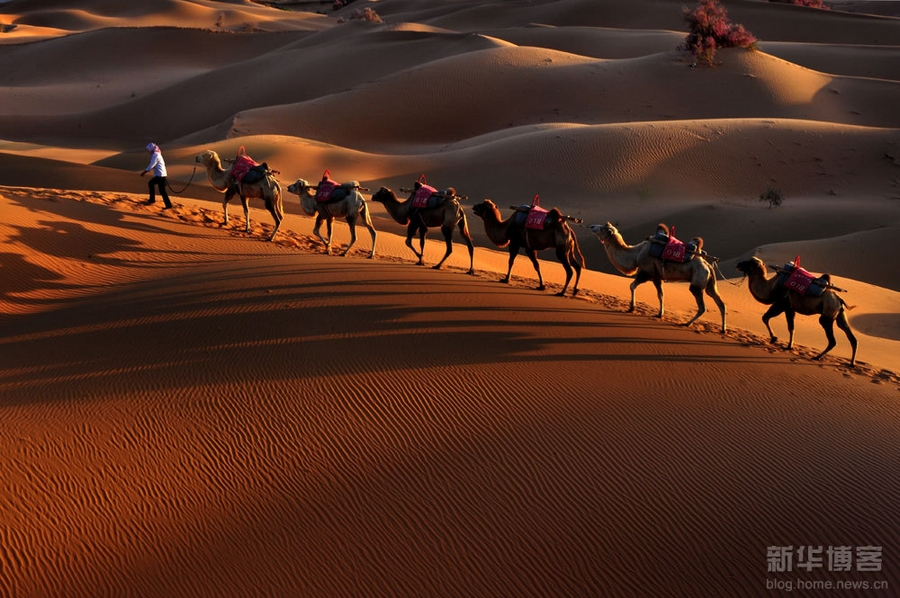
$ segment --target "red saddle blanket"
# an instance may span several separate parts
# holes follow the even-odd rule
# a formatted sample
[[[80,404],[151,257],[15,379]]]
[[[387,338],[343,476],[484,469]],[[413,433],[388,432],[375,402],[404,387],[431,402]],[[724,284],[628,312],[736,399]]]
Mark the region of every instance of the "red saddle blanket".
[[[671,235],[664,249],[662,255],[662,260],[681,263],[685,262],[686,252],[686,248],[685,243],[672,236]]]
[[[341,185],[337,182],[329,178],[328,179],[324,179],[318,183],[317,190],[315,197],[316,201],[321,203],[329,201],[335,189]]]
[[[544,209],[540,205],[539,195],[535,195],[530,206],[525,223],[525,229],[543,230],[545,226],[547,217],[549,210]]]
[[[418,208],[426,208],[428,204],[428,200],[433,194],[437,193],[437,189],[427,184],[422,184],[415,192],[412,199],[411,207]]]
[[[237,182],[241,182],[247,174],[253,167],[258,166],[258,163],[246,154],[241,154],[236,157],[231,170],[231,175]]]
[[[544,229],[547,217],[549,211],[539,206],[532,206],[529,211],[525,223],[525,227],[529,229],[542,230]]]
[[[785,282],[785,286],[790,289],[802,294],[805,293],[816,278],[813,274],[798,266],[790,274]]]

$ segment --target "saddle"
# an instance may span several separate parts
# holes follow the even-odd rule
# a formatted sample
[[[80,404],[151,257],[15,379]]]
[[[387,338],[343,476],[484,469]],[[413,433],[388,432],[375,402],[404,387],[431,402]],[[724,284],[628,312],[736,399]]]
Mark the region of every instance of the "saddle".
[[[315,199],[317,203],[330,203],[340,201],[344,199],[355,189],[359,188],[359,184],[356,180],[346,183],[340,183],[330,178],[330,171],[326,170],[316,188],[317,189]]]
[[[244,183],[255,183],[266,177],[270,172],[267,163],[264,162],[252,167],[244,176],[241,182]]]
[[[516,207],[516,224],[532,230],[544,230],[548,223],[547,218],[550,210],[540,207],[539,195],[535,195],[530,205],[524,204]]]
[[[425,208],[434,207],[444,199],[436,197],[438,190],[432,186],[425,184],[421,184],[413,193],[410,206],[414,208]]]
[[[266,162],[258,163],[244,152],[243,145],[234,161],[230,172],[235,181],[241,184],[246,183],[248,184],[257,182],[262,179],[270,172]]]
[[[826,274],[817,277],[800,266],[800,256],[797,256],[793,262],[789,262],[782,268],[778,268],[778,283],[785,288],[796,292],[804,296],[816,297],[820,297],[830,285],[830,275]]]
[[[650,255],[667,262],[678,263],[683,263],[693,258],[693,255],[697,248],[694,244],[690,243],[686,244],[675,237],[675,228],[672,226],[668,235],[664,231],[659,231],[651,238]]]
[[[410,209],[430,209],[438,207],[445,201],[449,199],[459,199],[456,194],[456,190],[451,187],[443,190],[439,190],[432,186],[428,185],[424,174],[421,174],[412,189],[405,188],[401,188],[401,192],[410,192],[411,194],[408,200]]]

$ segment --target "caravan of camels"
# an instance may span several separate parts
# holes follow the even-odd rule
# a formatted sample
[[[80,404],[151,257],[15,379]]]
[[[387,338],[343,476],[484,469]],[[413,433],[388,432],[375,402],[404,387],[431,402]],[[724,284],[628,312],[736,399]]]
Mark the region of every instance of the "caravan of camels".
[[[706,312],[704,293],[713,299],[721,314],[721,331],[726,332],[726,306],[717,289],[717,260],[703,249],[703,238],[696,237],[685,243],[676,238],[673,229],[660,222],[654,235],[630,246],[612,223],[590,225],[588,229],[597,236],[615,270],[632,279],[629,312],[636,309],[635,293],[638,286],[650,280],[656,289],[659,303],[658,318],[664,317],[664,282],[687,282],[698,307],[695,315],[682,325],[690,326]],[[779,268],[773,278],[766,278],[766,265],[756,257],[736,264],[738,271],[748,278],[751,295],[759,302],[770,306],[762,317],[773,344],[778,342],[769,325],[770,318],[785,313],[790,336],[785,349],[793,348],[794,314],[817,315],[829,344],[814,359],[819,360],[837,345],[833,330],[835,322],[845,333],[852,347],[850,365],[855,366],[858,342],[848,323],[846,311],[851,308],[839,296],[827,273],[818,277],[801,268],[798,259]],[[538,277],[538,290],[545,290],[537,253],[552,248],[565,270],[565,284],[557,294],[564,297],[574,273],[573,295],[577,294],[585,259],[569,221],[581,224],[579,219],[564,215],[558,208],[544,209],[535,195],[530,204],[511,206],[512,214],[504,220],[498,207],[489,198],[471,207],[474,214],[483,220],[486,236],[497,248],[509,248],[508,270],[501,282],[508,283],[516,256],[521,249],[529,258]],[[440,227],[447,250],[433,269],[440,269],[453,251],[452,232],[457,228],[468,250],[469,262],[468,274],[474,274],[474,245],[461,196],[451,187],[441,190],[427,184],[423,173],[411,188],[399,189],[410,196],[401,200],[393,190],[382,186],[369,200],[383,204],[393,220],[406,227],[406,245],[417,257],[417,265],[424,265],[424,246],[428,228]],[[333,219],[345,218],[352,238],[341,255],[346,256],[357,240],[356,224],[359,217],[371,234],[370,258],[375,257],[376,233],[362,187],[355,181],[340,183],[332,179],[328,169],[315,186],[301,177],[287,187],[290,193],[298,195],[302,212],[315,218],[313,234],[321,240],[328,255],[332,253]],[[285,216],[281,188],[272,169],[249,158],[241,147],[235,159],[221,159],[215,151],[207,150],[196,156],[196,162],[205,166],[210,184],[225,194],[223,202],[224,223],[228,223],[227,202],[236,195],[241,199],[246,223],[246,232],[250,232],[248,199],[262,198],[275,223],[269,241],[274,239]],[[327,238],[319,232],[323,221],[327,228]],[[233,163],[229,171],[222,167],[223,161]],[[417,234],[420,241],[417,250],[412,241]],[[243,161],[245,168],[236,168]]]

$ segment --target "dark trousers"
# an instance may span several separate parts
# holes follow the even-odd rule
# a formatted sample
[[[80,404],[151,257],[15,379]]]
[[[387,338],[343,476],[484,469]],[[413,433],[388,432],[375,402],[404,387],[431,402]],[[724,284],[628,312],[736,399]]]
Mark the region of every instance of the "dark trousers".
[[[155,191],[158,187],[161,196],[162,196],[164,203],[167,208],[171,208],[172,205],[167,193],[166,184],[166,177],[155,176],[148,181],[149,192],[149,203],[155,203]]]

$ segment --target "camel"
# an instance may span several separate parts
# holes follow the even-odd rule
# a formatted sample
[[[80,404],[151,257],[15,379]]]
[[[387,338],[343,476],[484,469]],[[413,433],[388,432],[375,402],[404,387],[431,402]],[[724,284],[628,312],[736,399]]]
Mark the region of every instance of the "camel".
[[[584,266],[584,259],[574,233],[563,215],[555,208],[550,210],[548,216],[548,226],[543,230],[526,229],[523,223],[518,225],[515,213],[503,222],[499,209],[490,199],[485,199],[482,203],[473,206],[473,213],[483,219],[487,236],[492,243],[500,248],[509,247],[508,273],[500,282],[508,284],[513,264],[521,248],[525,250],[538,276],[539,282],[538,291],[545,288],[537,256],[537,251],[555,247],[556,255],[566,272],[566,279],[563,288],[557,295],[564,296],[575,270],[575,282],[572,295],[577,295],[581,272]]]
[[[392,218],[400,224],[408,226],[406,244],[418,258],[417,265],[424,265],[424,250],[425,238],[428,228],[439,226],[446,242],[446,251],[444,256],[433,268],[439,270],[452,252],[452,230],[457,226],[467,246],[471,265],[466,273],[474,274],[473,256],[474,250],[473,240],[470,233],[464,208],[455,196],[449,197],[438,206],[433,208],[417,208],[415,214],[410,217],[410,200],[401,201],[391,189],[382,187],[370,199],[382,203]],[[419,233],[420,242],[418,252],[413,246],[412,239],[415,232]]]
[[[770,336],[770,342],[774,344],[778,340],[769,323],[772,318],[784,313],[786,318],[789,335],[787,349],[791,349],[793,345],[794,331],[794,317],[795,313],[791,307],[787,289],[780,284],[777,276],[765,279],[766,267],[757,257],[750,260],[742,261],[736,264],[736,268],[748,277],[751,295],[760,303],[771,306],[763,315],[762,320]]]
[[[759,258],[754,257],[736,264],[737,269],[748,276],[750,290],[753,297],[762,303],[772,305],[762,317],[770,335],[770,339],[773,343],[777,340],[768,323],[769,319],[782,313],[786,315],[790,337],[787,348],[793,348],[794,314],[809,315],[819,315],[819,322],[825,332],[828,343],[827,348],[813,359],[818,360],[835,347],[836,343],[833,327],[835,322],[845,332],[852,349],[850,365],[854,367],[858,346],[858,342],[849,325],[845,308],[850,309],[838,294],[830,288],[826,288],[820,297],[805,296],[795,291],[786,289],[779,283],[777,275],[766,279],[767,267]]]
[[[216,190],[225,193],[223,202],[224,224],[228,224],[228,214],[227,207],[230,200],[236,194],[240,197],[244,213],[246,225],[246,232],[250,233],[249,204],[249,198],[259,198],[265,200],[265,205],[275,222],[274,230],[268,240],[272,241],[277,233],[284,218],[284,212],[281,188],[274,176],[268,174],[257,182],[243,184],[236,181],[231,175],[231,170],[223,170],[221,161],[217,153],[212,150],[207,150],[196,156],[196,162],[205,165],[209,181]]]
[[[662,318],[664,313],[664,304],[663,281],[686,281],[690,283],[690,291],[695,297],[698,309],[694,317],[683,325],[688,326],[692,324],[706,311],[703,295],[704,291],[714,300],[720,310],[722,331],[726,332],[726,307],[718,291],[714,271],[707,261],[698,255],[683,263],[664,262],[660,259],[652,257],[650,253],[651,241],[646,240],[634,246],[626,244],[618,230],[608,221],[605,225],[591,225],[589,229],[597,235],[614,267],[626,276],[635,276],[630,286],[631,292],[630,312],[635,310],[635,292],[637,287],[647,281],[652,281],[657,290],[659,305],[658,317]],[[698,245],[702,244],[702,239],[695,239]]]
[[[338,217],[345,218],[349,226],[351,237],[349,245],[341,255],[346,256],[357,240],[356,229],[357,219],[362,216],[364,224],[370,233],[372,241],[372,248],[368,258],[375,258],[376,232],[372,223],[367,203],[357,188],[349,192],[345,198],[331,202],[316,202],[314,188],[305,179],[299,179],[294,183],[288,186],[288,191],[299,196],[302,211],[309,216],[316,216],[313,232],[325,245],[325,253],[331,256],[331,251],[333,235],[333,220]],[[320,233],[320,227],[325,221],[328,235],[325,239]]]

